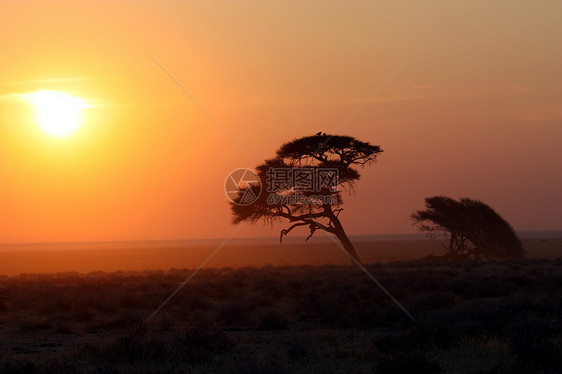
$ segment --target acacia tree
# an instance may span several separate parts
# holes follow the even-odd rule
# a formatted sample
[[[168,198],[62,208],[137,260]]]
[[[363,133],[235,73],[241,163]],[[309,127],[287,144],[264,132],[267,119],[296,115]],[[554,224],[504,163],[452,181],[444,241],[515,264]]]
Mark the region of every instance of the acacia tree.
[[[448,244],[443,245],[448,252],[444,257],[454,259],[473,258],[477,259],[490,258],[516,258],[524,256],[522,244],[509,223],[504,220],[501,216],[485,203],[467,198],[463,198],[458,201],[444,196],[433,196],[425,199],[426,210],[419,210],[412,214],[411,218],[415,224],[420,224],[420,230],[428,232],[432,235],[443,235],[448,236]]]
[[[268,223],[285,220],[291,224],[288,228],[281,230],[280,241],[295,228],[305,226],[310,230],[306,240],[312,237],[317,230],[322,230],[337,237],[349,255],[359,261],[359,258],[340,221],[339,215],[343,209],[341,191],[352,191],[360,176],[357,167],[363,167],[373,163],[382,151],[380,147],[356,139],[349,136],[319,134],[293,140],[282,145],[276,153],[276,157],[266,160],[256,167],[256,173],[259,178],[259,183],[251,183],[240,189],[237,196],[231,203],[234,225],[246,221],[251,222],[264,221]],[[254,201],[248,204],[242,203],[246,196],[256,197]],[[302,188],[310,186],[311,176],[316,183],[314,188]]]

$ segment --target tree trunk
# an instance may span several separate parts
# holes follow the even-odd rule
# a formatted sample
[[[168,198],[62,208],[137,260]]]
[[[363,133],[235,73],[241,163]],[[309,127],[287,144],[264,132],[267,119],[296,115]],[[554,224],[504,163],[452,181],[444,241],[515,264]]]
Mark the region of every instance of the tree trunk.
[[[341,223],[329,204],[323,205],[325,215],[330,219],[334,229],[333,233],[335,234],[342,244],[346,252],[351,256],[357,261],[361,263],[359,258],[352,243],[347,236],[345,232]]]
[[[360,263],[362,263],[361,262],[356,252],[352,243],[347,236],[343,230],[336,232],[336,235],[343,245],[343,246],[347,253]]]
[[[352,243],[349,239],[344,230],[338,218],[334,214],[332,218],[332,223],[335,229],[335,234],[342,244],[347,253],[354,258],[359,262],[361,262],[356,252]]]

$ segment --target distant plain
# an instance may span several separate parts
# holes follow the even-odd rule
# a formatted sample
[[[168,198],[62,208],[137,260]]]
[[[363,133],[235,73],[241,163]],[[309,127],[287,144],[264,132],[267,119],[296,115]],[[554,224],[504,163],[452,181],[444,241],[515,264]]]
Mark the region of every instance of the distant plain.
[[[70,243],[22,244],[0,245],[0,274],[13,275],[24,273],[39,273],[74,272],[85,273],[95,271],[141,271],[145,270],[192,269],[197,267],[217,248],[221,245],[222,240],[201,240],[199,241],[169,241]],[[279,266],[300,265],[350,264],[350,260],[340,248],[326,237],[314,238],[306,243],[302,238],[292,237],[280,244],[278,238],[246,239],[237,239],[227,242],[205,267],[216,268],[230,267],[235,268],[250,266],[260,267],[267,265]],[[442,240],[428,238],[416,234],[375,237],[358,237],[353,241],[363,262],[369,263],[416,260],[432,253],[438,254],[444,253]],[[557,232],[551,235],[522,237],[523,244],[529,258],[553,258],[562,257],[562,237]]]

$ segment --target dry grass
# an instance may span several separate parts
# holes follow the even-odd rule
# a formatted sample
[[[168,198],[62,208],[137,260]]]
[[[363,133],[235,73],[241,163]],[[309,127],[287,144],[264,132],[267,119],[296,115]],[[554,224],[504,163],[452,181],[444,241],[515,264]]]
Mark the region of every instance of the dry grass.
[[[145,318],[190,274],[190,270],[149,271],[141,272],[33,274],[0,277],[0,373],[82,372],[99,373],[212,372],[313,372],[393,373],[400,372],[503,373],[532,372],[553,373],[562,371],[562,327],[562,260],[529,259],[525,260],[435,264],[401,262],[367,265],[369,269],[419,321],[413,325],[377,287],[355,267],[343,265],[207,269],[202,271],[150,322]]]

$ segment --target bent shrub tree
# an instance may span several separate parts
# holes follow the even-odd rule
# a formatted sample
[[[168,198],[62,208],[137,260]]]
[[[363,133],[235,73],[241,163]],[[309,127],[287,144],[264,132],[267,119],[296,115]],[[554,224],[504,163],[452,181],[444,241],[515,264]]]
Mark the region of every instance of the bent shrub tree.
[[[231,203],[234,224],[262,221],[269,223],[277,221],[287,221],[289,226],[280,232],[280,241],[296,227],[307,227],[309,231],[308,239],[312,237],[317,230],[322,230],[335,236],[341,243],[349,255],[359,261],[359,258],[340,221],[339,216],[342,211],[342,191],[352,191],[360,176],[357,169],[373,163],[382,151],[380,147],[356,139],[349,136],[319,134],[293,140],[282,145],[277,151],[276,157],[266,160],[255,169],[261,183],[251,183],[240,188],[238,195]],[[242,204],[244,196],[256,196],[256,200],[249,204]]]
[[[450,259],[468,259],[519,258],[525,256],[522,244],[510,224],[506,221],[488,205],[480,201],[467,198],[463,198],[458,201],[444,196],[433,196],[425,199],[425,209],[417,211],[410,216],[415,224],[419,224],[420,230],[426,231],[435,236],[443,235],[448,237],[448,243],[443,246],[448,252],[443,258]]]

